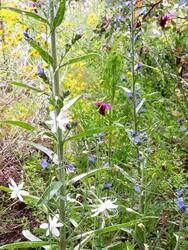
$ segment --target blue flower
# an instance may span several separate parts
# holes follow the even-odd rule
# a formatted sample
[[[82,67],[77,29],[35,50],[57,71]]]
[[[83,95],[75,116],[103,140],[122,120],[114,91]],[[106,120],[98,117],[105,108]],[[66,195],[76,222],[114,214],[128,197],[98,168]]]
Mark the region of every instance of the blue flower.
[[[136,69],[140,69],[144,66],[143,65],[142,63],[138,63],[136,66]]]
[[[112,189],[112,183],[105,183],[104,185],[104,189]]]
[[[130,100],[133,96],[132,92],[128,92],[127,95]]]
[[[48,161],[45,159],[44,158],[41,162],[41,165],[43,169],[46,169],[49,165]]]
[[[186,4],[187,2],[187,0],[180,0],[179,3],[179,5],[180,7]]]
[[[75,172],[76,168],[74,164],[71,164],[67,165],[67,168],[68,172],[73,173]]]
[[[134,189],[136,191],[134,192],[140,193],[140,189],[139,185],[135,185]]]
[[[121,79],[122,81],[126,81],[126,78],[124,74],[122,74]]]
[[[28,31],[28,30],[27,30],[23,32],[23,34],[26,39],[29,39],[34,40],[29,36]]]
[[[88,160],[90,163],[94,163],[96,160],[96,155],[93,155],[88,157]]]
[[[130,1],[126,1],[125,3],[123,0],[122,5],[128,7],[130,5]]]
[[[138,146],[140,143],[140,139],[138,135],[135,137],[135,142]]]
[[[39,76],[44,76],[45,74],[44,70],[39,64],[37,67],[37,71]]]
[[[116,20],[118,23],[122,23],[124,21],[124,17],[120,15],[118,15],[116,16]]]
[[[183,194],[184,190],[182,189],[177,189],[175,192],[177,196],[181,196]]]
[[[181,209],[185,209],[185,205],[182,197],[179,197],[177,203],[178,207]]]

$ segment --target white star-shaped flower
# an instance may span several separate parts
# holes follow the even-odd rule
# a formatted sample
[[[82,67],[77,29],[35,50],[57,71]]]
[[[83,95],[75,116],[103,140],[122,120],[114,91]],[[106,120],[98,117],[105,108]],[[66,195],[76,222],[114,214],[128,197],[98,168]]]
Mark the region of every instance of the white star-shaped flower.
[[[48,223],[44,223],[40,225],[40,228],[43,229],[47,229],[46,234],[46,236],[49,236],[50,232],[53,236],[59,237],[60,233],[58,228],[62,227],[63,225],[62,223],[58,222],[59,220],[59,215],[57,214],[52,218],[53,217],[49,216],[49,221]]]
[[[60,113],[57,117],[56,119],[55,112],[53,111],[51,112],[50,113],[50,118],[52,119],[45,122],[48,126],[50,126],[52,132],[55,133],[57,132],[57,127],[58,127],[64,132],[66,130],[66,126],[70,121],[68,117],[67,113],[64,113],[60,112]]]
[[[70,120],[69,121],[68,114],[65,112],[60,112],[60,113],[57,118],[57,123],[59,128],[64,132],[66,129],[66,125],[69,124]]]
[[[105,215],[109,215],[108,214],[106,210],[113,210],[117,209],[118,205],[114,204],[116,201],[117,200],[112,201],[110,200],[106,200],[106,201],[101,203],[97,208],[92,210],[92,212],[94,212],[91,217],[94,217],[100,214],[100,213],[104,213]]]
[[[18,185],[15,182],[12,178],[10,178],[11,186],[9,183],[9,188],[12,190],[11,194],[11,198],[18,198],[22,203],[23,201],[23,197],[21,196],[26,196],[30,194],[27,191],[23,190],[22,189],[24,184],[23,182]]]

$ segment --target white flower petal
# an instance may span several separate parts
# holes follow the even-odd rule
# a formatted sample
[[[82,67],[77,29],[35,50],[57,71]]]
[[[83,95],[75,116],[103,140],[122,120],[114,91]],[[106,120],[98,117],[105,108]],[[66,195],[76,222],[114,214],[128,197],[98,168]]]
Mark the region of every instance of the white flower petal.
[[[23,188],[24,184],[24,182],[23,182],[18,185],[18,189],[21,190]]]
[[[50,233],[49,228],[46,232],[46,236],[49,236],[49,231]]]
[[[55,237],[59,237],[60,233],[58,229],[57,228],[53,228],[52,231],[52,235],[57,236]]]
[[[19,194],[21,193],[17,193],[17,196],[20,201],[23,202],[23,199],[21,195]]]
[[[56,227],[62,227],[64,225],[62,223],[58,223],[57,222]]]
[[[30,193],[24,190],[21,190],[19,191],[20,195],[24,196],[28,196],[29,194]]]
[[[48,223],[44,223],[40,225],[40,228],[43,229],[48,229],[49,224]]]
[[[17,184],[15,182],[11,177],[10,179],[10,183],[11,181],[12,186],[17,188]]]
[[[17,197],[17,192],[13,191],[11,194],[11,198],[13,199]]]

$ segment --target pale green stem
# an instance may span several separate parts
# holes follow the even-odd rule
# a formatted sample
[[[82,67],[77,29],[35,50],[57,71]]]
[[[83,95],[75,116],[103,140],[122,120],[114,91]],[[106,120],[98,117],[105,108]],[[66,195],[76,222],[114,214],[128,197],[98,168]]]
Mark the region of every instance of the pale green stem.
[[[64,225],[61,229],[61,231],[59,247],[60,250],[66,250],[66,236],[65,225],[66,215],[65,198],[66,194],[65,177],[65,171],[63,163],[63,150],[62,131],[56,125],[57,129],[57,145],[58,163],[59,161],[58,168],[58,176],[59,180],[63,183],[61,190],[60,188],[59,204],[60,220]],[[56,70],[58,63],[57,64],[56,37],[56,31],[54,27],[53,28],[54,12],[54,2],[53,0],[49,0],[50,12],[50,21],[51,29],[50,27],[51,43],[51,48],[53,60],[53,66],[52,85],[53,97],[59,97],[60,95],[60,87],[59,74],[59,70]],[[60,111],[56,109],[55,112],[56,118],[59,112]]]

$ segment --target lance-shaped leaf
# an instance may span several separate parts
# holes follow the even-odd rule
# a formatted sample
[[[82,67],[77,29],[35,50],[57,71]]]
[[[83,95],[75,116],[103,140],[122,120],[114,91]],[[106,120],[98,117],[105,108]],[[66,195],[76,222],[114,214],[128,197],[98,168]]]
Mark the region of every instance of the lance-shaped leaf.
[[[26,239],[30,240],[32,242],[42,242],[42,240],[34,235],[28,230],[23,230],[22,233]],[[47,249],[45,250],[51,249],[50,246],[42,246],[42,248]]]
[[[76,182],[89,177],[99,172],[107,171],[111,169],[109,168],[102,167],[104,168],[95,169],[90,171],[86,173],[81,174],[71,179],[68,183],[68,184],[72,184],[76,183]]]
[[[102,234],[111,232],[120,230],[124,228],[128,228],[136,225],[142,222],[142,220],[140,219],[136,219],[138,220],[133,220],[129,222],[120,224],[118,224],[111,226],[100,229],[98,229],[86,232],[78,235],[72,238],[72,240],[77,240],[84,237],[93,234],[91,235],[98,234]]]
[[[42,195],[41,199],[38,201],[38,205],[43,204],[49,203],[47,202],[52,199],[55,194],[57,194],[57,193],[62,186],[64,184],[60,181],[55,181],[57,182],[54,182],[50,184]]]
[[[48,95],[48,94],[39,89],[29,85],[19,82],[13,82],[9,83],[15,86],[18,86],[24,88],[32,90],[39,93],[44,93],[42,94]]]
[[[6,245],[0,247],[0,250],[7,249],[5,250],[10,249],[16,249],[31,248],[35,248],[35,249],[40,247],[47,246],[51,244],[52,244],[54,243],[50,243],[46,241],[41,241],[29,242],[25,241],[27,242],[19,242],[10,244],[6,244]]]
[[[34,49],[38,51],[38,52],[45,62],[51,65],[53,65],[53,59],[51,55],[46,51],[42,48],[40,46],[37,42],[31,39],[26,38],[26,40]]]
[[[39,21],[43,22],[47,24],[49,24],[47,20],[44,18],[32,12],[25,11],[17,8],[9,7],[1,7],[1,9],[6,9],[14,12],[20,14],[22,14],[35,19]]]
[[[145,101],[145,98],[143,98],[136,108],[136,112],[137,114],[143,105]]]
[[[131,90],[125,87],[121,86],[118,86],[127,93],[131,93]]]
[[[53,22],[53,27],[55,28],[59,26],[62,22],[63,21],[66,8],[66,0],[60,0],[59,7],[56,15]]]
[[[49,158],[56,164],[58,164],[57,154],[56,154],[50,149],[40,144],[29,141],[23,141],[23,142],[28,144],[32,146],[41,151],[47,155],[48,155]]]
[[[27,130],[34,131],[32,130],[36,130],[36,128],[29,124],[25,122],[14,120],[4,120],[0,121],[0,123],[13,125],[16,126],[23,128]]]
[[[83,95],[79,95],[67,101],[63,107],[62,108],[58,116],[64,115],[62,114],[65,112],[74,104],[81,98],[83,97]]]
[[[98,56],[100,56],[100,54],[96,53],[89,53],[85,55],[84,55],[69,59],[69,60],[60,66],[60,68],[65,66],[68,65],[82,61],[92,58]]]
[[[107,126],[105,127],[96,128],[92,129],[89,129],[85,131],[70,137],[65,140],[65,141],[74,140],[78,140],[85,137],[89,137],[94,135],[98,133],[105,132],[107,132],[113,130],[117,128],[116,126]]]

